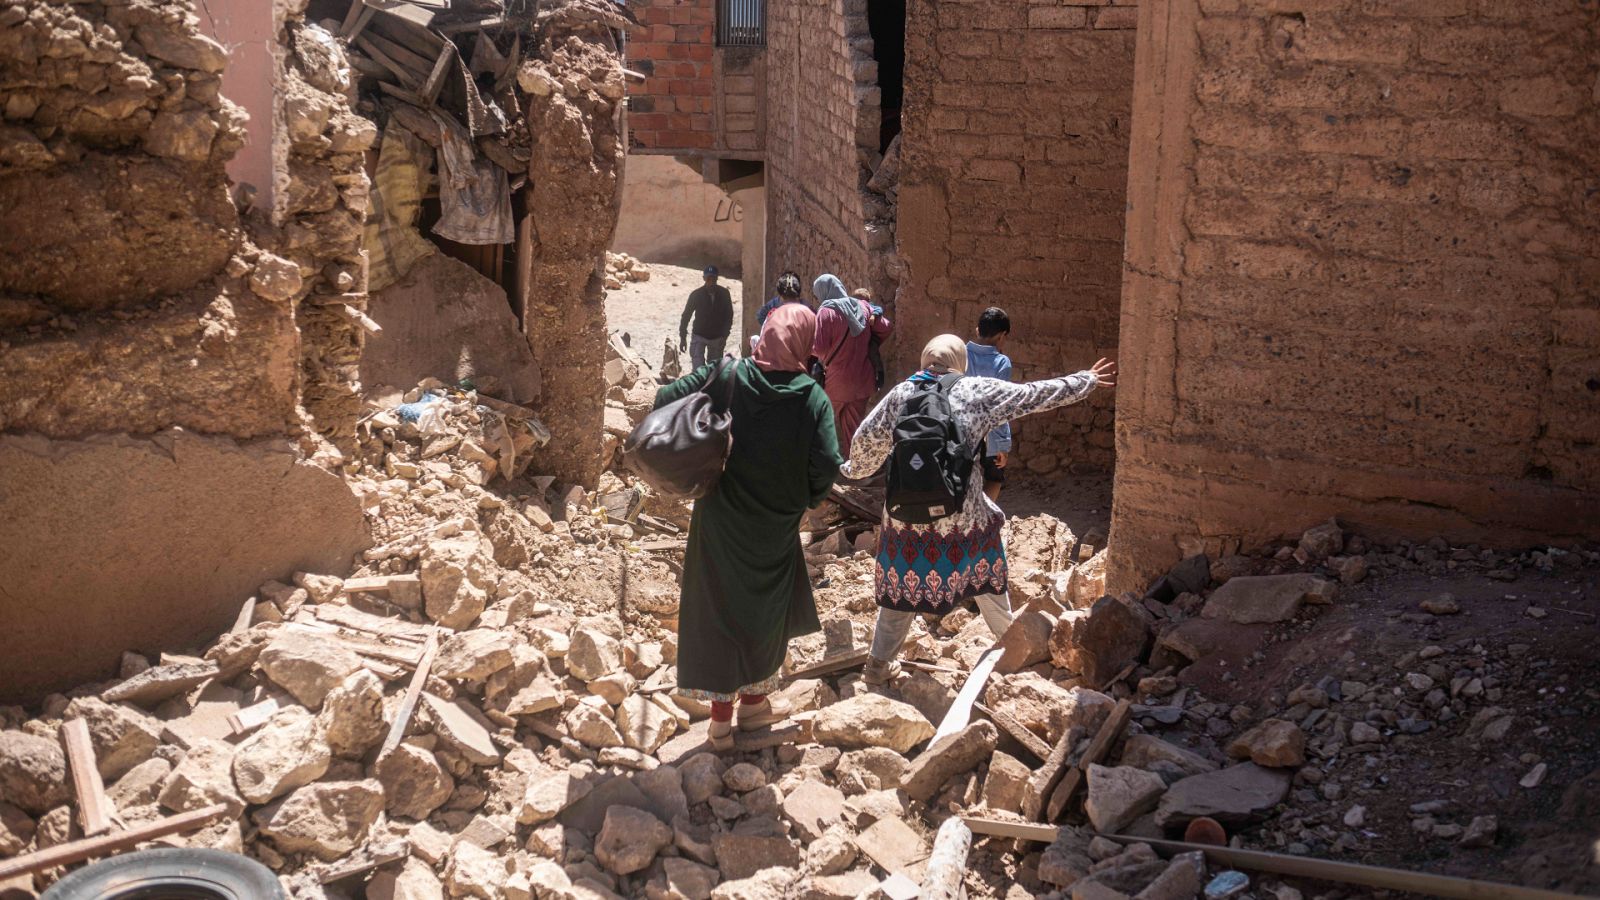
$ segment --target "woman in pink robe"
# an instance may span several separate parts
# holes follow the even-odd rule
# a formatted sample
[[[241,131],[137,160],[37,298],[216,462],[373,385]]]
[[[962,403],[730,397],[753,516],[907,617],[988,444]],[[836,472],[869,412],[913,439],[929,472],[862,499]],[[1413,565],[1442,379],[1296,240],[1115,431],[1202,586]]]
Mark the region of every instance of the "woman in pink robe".
[[[865,416],[867,404],[877,389],[874,369],[868,357],[869,346],[872,338],[884,339],[893,331],[892,323],[874,310],[867,301],[849,296],[840,280],[832,274],[824,274],[815,280],[813,290],[821,305],[817,312],[817,327],[812,353],[823,365],[825,374],[825,390],[834,411],[836,429],[842,454],[848,459],[849,440]]]

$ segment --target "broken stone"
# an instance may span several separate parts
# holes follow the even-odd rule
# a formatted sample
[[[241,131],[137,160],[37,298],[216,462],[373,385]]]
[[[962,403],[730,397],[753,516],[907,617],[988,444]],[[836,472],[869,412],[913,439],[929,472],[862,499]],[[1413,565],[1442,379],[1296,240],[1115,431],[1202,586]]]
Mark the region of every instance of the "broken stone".
[[[503,888],[508,875],[506,864],[497,854],[470,842],[458,842],[452,850],[449,863],[443,872],[443,882],[449,895],[454,898],[470,897],[479,900],[501,900],[504,896]]]
[[[1352,744],[1361,744],[1378,743],[1382,741],[1382,733],[1375,727],[1365,722],[1355,722],[1350,727],[1349,736]]]
[[[913,760],[903,786],[908,796],[916,800],[927,801],[951,778],[971,770],[993,754],[998,740],[998,729],[989,720],[979,720],[931,745]]]
[[[127,810],[137,806],[156,803],[162,785],[174,767],[171,763],[162,758],[151,758],[135,766],[107,789],[107,795],[117,810]]]
[[[720,795],[724,787],[723,776],[726,766],[717,755],[707,752],[697,754],[680,764],[678,768],[682,778],[683,788],[687,801],[692,806],[706,802],[712,796]]]
[[[848,869],[857,859],[858,851],[848,831],[841,827],[831,829],[808,845],[806,855],[806,869],[818,876],[835,875]]]
[[[1420,605],[1422,610],[1435,616],[1454,615],[1459,614],[1461,610],[1459,603],[1451,594],[1446,593],[1424,599]]]
[[[673,830],[646,811],[626,806],[614,806],[607,810],[603,826],[595,842],[594,852],[598,861],[610,871],[620,876],[643,870],[653,862],[657,854],[673,841]]]
[[[1258,765],[1272,767],[1297,767],[1305,763],[1306,736],[1299,726],[1281,719],[1269,718],[1233,740],[1227,747],[1228,756],[1237,759],[1249,759]]]
[[[383,705],[384,694],[381,679],[363,668],[351,674],[327,694],[316,720],[319,733],[333,755],[348,759],[359,759],[370,749],[381,741],[387,733]]]
[[[499,761],[500,754],[491,737],[492,725],[476,708],[463,701],[447,701],[425,691],[422,695],[421,711],[426,712],[434,734],[450,749],[474,764],[484,766],[492,765]]]
[[[720,880],[720,874],[716,869],[682,858],[669,857],[662,859],[663,876],[671,897],[687,900],[707,900]]]
[[[118,778],[139,764],[148,760],[160,743],[160,726],[154,719],[134,709],[109,704],[95,697],[79,697],[69,703],[64,714],[65,719],[83,719],[87,727],[100,775],[108,782]]]
[[[233,779],[244,799],[253,804],[264,804],[294,789],[314,782],[326,772],[331,761],[328,743],[322,740],[316,719],[301,709],[292,707],[279,713],[238,746],[232,760]]]
[[[1344,533],[1336,521],[1331,521],[1306,530],[1299,541],[1298,549],[1307,563],[1315,565],[1342,551],[1344,543]]]
[[[469,628],[486,607],[489,591],[493,586],[491,574],[494,564],[491,554],[485,552],[484,543],[477,534],[467,533],[450,539],[433,541],[426,546],[419,557],[424,611],[428,618],[446,627],[460,631]]]
[[[367,883],[365,895],[368,900],[444,900],[443,885],[434,873],[431,866],[419,858],[411,857],[406,859],[401,868],[397,871],[389,867],[380,868]]]
[[[1155,813],[1155,822],[1163,827],[1181,826],[1198,817],[1209,817],[1225,825],[1247,824],[1262,818],[1287,795],[1291,779],[1288,772],[1260,767],[1252,763],[1243,764],[1183,779],[1172,785],[1162,797]]]
[[[1056,624],[1056,618],[1045,612],[1030,608],[1019,613],[1001,636],[998,643],[1002,650],[1001,655],[994,668],[996,674],[1011,674],[1051,658],[1050,639]]]
[[[1233,577],[1215,591],[1207,601],[1201,615],[1208,619],[1220,619],[1238,624],[1271,623],[1285,621],[1294,617],[1303,602],[1330,603],[1336,588],[1333,582],[1311,574],[1289,574],[1285,575]]]
[[[416,820],[425,819],[449,799],[455,788],[454,780],[441,766],[433,753],[418,747],[403,743],[380,760],[374,773],[384,790],[386,811],[392,816]]]
[[[564,720],[568,733],[575,739],[586,746],[597,748],[618,747],[624,744],[623,738],[616,725],[597,705],[604,703],[595,697],[592,702],[580,702],[569,711]]]
[[[805,780],[782,799],[782,813],[793,825],[797,836],[804,842],[817,841],[827,832],[843,821],[845,814],[845,797],[839,790],[820,781]]]
[[[522,802],[517,811],[517,821],[523,824],[539,824],[553,819],[569,806],[586,796],[592,789],[589,783],[574,775],[572,771],[556,771],[547,769],[530,773]]]
[[[726,879],[745,879],[773,866],[796,868],[801,864],[800,852],[786,837],[732,833],[720,833],[712,836],[711,840],[716,861]]]
[[[223,71],[229,59],[230,53],[214,39],[180,27],[175,23],[157,21],[150,24],[142,24],[134,32],[136,39],[148,55],[177,67],[216,74]]]
[[[903,783],[911,765],[901,754],[887,748],[873,747],[841,754],[835,770],[839,785],[846,794],[858,794],[870,791],[898,789]]]
[[[434,676],[448,680],[479,682],[512,664],[514,640],[511,633],[493,629],[475,629],[452,634],[441,643],[432,670]]]
[[[747,762],[742,762],[729,767],[722,775],[723,783],[728,789],[741,793],[754,790],[763,786],[767,783],[766,775],[759,767]]]
[[[737,880],[723,882],[711,893],[711,900],[783,900],[789,887],[798,876],[792,867],[769,867]],[[725,877],[729,877],[725,868]]]
[[[5,802],[0,802],[0,855],[8,857],[18,855],[28,848],[36,832],[35,820],[17,807]]]
[[[1019,760],[1003,752],[996,752],[991,759],[983,786],[981,803],[986,808],[999,811],[1020,812],[1028,779],[1032,771]]]
[[[814,722],[812,731],[817,742],[848,748],[886,747],[902,754],[934,734],[934,728],[923,715],[910,705],[876,694],[867,693],[850,698],[819,711]]]
[[[628,747],[646,754],[652,754],[673,735],[677,728],[677,721],[649,697],[641,694],[633,694],[616,707],[616,730],[620,732],[622,741]]]
[[[1084,810],[1092,826],[1101,833],[1119,833],[1135,819],[1154,808],[1168,787],[1158,774],[1129,766],[1109,767],[1092,764],[1088,771],[1088,787]]]
[[[1103,685],[1129,665],[1140,661],[1150,646],[1152,618],[1144,608],[1116,597],[1106,596],[1096,601],[1088,610],[1076,610],[1063,615],[1051,635],[1049,644],[1051,660],[1056,666],[1080,674],[1089,685]]]
[[[39,815],[68,801],[70,794],[67,783],[66,760],[58,742],[20,731],[2,731],[0,735],[0,797],[28,813]]]
[[[222,742],[208,739],[198,739],[186,752],[183,758],[165,780],[159,798],[159,805],[174,812],[192,811],[219,803],[227,806],[231,817],[241,815],[246,804],[236,790],[230,768],[236,748]]]
[[[263,835],[270,839],[281,853],[309,853],[324,861],[332,861],[352,852],[364,842],[371,826],[382,812],[384,805],[383,788],[377,780],[321,782],[299,788],[285,797],[255,812],[253,819]]]
[[[125,702],[148,707],[183,693],[216,676],[220,669],[214,662],[186,663],[152,667],[114,686],[102,693],[102,700],[112,703]]]
[[[262,651],[259,658],[260,667],[273,682],[283,688],[309,709],[319,709],[328,693],[349,675],[363,666],[360,657],[337,642],[321,639],[305,633],[285,630],[279,632]]]
[[[616,671],[588,683],[587,686],[591,693],[602,698],[609,706],[617,706],[637,689],[636,679],[627,671]]]
[[[1087,851],[1092,836],[1086,829],[1070,826],[1063,826],[1058,831],[1056,840],[1043,851],[1038,866],[1038,878],[1043,882],[1063,887],[1071,886],[1087,875],[1093,863]]]
[[[1482,848],[1492,846],[1496,840],[1498,829],[1498,820],[1495,815],[1475,816],[1459,840],[1459,845],[1465,848]]]
[[[1120,764],[1149,770],[1157,763],[1167,763],[1187,775],[1195,775],[1216,770],[1218,767],[1216,763],[1188,750],[1149,734],[1128,735],[1124,742]]]
[[[1097,731],[1115,705],[1115,701],[1105,694],[1085,688],[1064,688],[1031,671],[992,680],[986,692],[987,704],[991,709],[1004,709],[1026,727],[1053,745],[1069,727],[1081,727],[1091,734]]]
[[[592,629],[580,629],[572,634],[565,658],[569,673],[588,683],[594,681],[623,668],[623,653],[621,644],[617,640]]]

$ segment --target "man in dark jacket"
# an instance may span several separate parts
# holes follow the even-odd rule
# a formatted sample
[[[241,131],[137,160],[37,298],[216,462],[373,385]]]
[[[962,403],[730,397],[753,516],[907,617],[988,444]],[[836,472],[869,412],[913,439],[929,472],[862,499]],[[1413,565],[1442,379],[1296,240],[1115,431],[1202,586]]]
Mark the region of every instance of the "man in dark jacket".
[[[680,345],[688,344],[692,368],[698,368],[708,362],[715,362],[723,358],[727,339],[731,331],[733,316],[731,293],[718,284],[718,270],[714,265],[704,269],[704,285],[691,292],[680,321]],[[693,322],[693,341],[688,340],[691,318]]]

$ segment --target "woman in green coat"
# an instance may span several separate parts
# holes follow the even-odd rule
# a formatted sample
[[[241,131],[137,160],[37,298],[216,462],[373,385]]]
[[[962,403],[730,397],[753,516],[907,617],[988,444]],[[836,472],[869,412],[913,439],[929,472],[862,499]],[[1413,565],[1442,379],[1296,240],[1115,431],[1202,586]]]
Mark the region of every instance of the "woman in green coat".
[[[816,328],[815,314],[802,304],[784,304],[767,316],[753,357],[733,363],[731,451],[719,483],[710,494],[694,503],[685,560],[679,618],[678,685],[682,695],[712,703],[711,745],[720,751],[733,747],[734,699],[739,699],[738,726],[752,731],[781,720],[788,713],[765,696],[777,687],[789,639],[821,630],[798,535],[802,515],[822,502],[841,466],[831,407],[824,390],[804,372]],[[658,390],[656,408],[702,389],[718,370],[710,363]]]

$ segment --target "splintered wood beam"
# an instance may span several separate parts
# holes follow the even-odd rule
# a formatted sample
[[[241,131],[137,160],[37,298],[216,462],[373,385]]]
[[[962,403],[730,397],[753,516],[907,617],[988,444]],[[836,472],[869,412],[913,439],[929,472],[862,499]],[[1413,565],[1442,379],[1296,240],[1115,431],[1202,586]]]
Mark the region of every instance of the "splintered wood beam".
[[[227,805],[217,804],[200,809],[179,814],[103,836],[80,839],[0,862],[0,882],[18,876],[70,864],[132,848],[141,843],[160,837],[195,830],[227,814]]]
[[[993,646],[977,662],[929,743],[930,747],[940,740],[965,728],[970,721],[972,707],[982,693],[1001,654],[1001,648]]]
[[[1036,769],[1026,784],[1021,813],[1027,818],[1035,820],[1039,818],[1068,765],[1068,759],[1074,746],[1083,736],[1085,730],[1078,726],[1073,726],[1066,729],[1040,768]]]
[[[991,719],[1004,732],[1020,743],[1032,754],[1042,762],[1051,758],[1052,747],[1014,717],[1002,710],[988,708],[976,703],[974,708]]]
[[[78,808],[79,821],[84,834],[91,837],[111,829],[111,803],[106,795],[103,782],[99,772],[87,724],[83,719],[72,719],[61,723],[60,734],[68,761]]]
[[[960,900],[964,897],[963,886],[972,839],[972,830],[958,817],[953,816],[940,825],[929,858],[920,894],[921,900]]]
[[[365,28],[369,24],[376,13],[375,9],[358,0],[353,0],[350,8],[342,25],[339,36],[348,41],[353,41]]]
[[[453,66],[456,54],[455,43],[446,41],[435,63],[419,93],[423,100],[431,106],[435,103],[442,88],[447,74]]]
[[[437,630],[430,633],[421,658],[417,665],[395,718],[376,758],[382,760],[395,750],[404,737],[419,700],[438,650],[438,641]]]
[[[852,669],[865,664],[871,656],[868,648],[860,647],[826,658],[819,662],[785,676],[786,680],[793,681],[822,676]]]
[[[408,95],[412,97],[417,96],[412,92],[420,85],[421,79],[388,55],[373,42],[368,35],[362,34],[355,38],[356,45],[374,60],[390,71],[408,90]],[[418,98],[419,104],[426,106]]]

